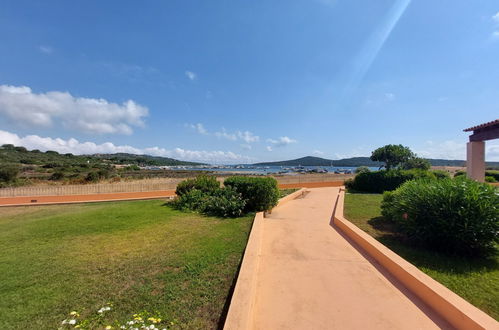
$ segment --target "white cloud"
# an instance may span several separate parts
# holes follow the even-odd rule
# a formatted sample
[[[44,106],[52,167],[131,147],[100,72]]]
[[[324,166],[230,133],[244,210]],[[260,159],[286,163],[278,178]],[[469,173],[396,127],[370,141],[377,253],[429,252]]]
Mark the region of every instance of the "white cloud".
[[[208,131],[204,128],[203,124],[199,123],[195,124],[186,124],[186,126],[192,128],[190,129],[194,129],[197,133],[204,135],[209,135]]]
[[[426,141],[425,146],[420,149],[415,151],[420,157],[429,158],[449,159],[466,160],[466,141],[447,140],[442,142]],[[485,146],[485,157],[487,161],[499,161],[499,141],[495,140],[490,141],[486,141]]]
[[[498,40],[499,40],[499,31],[494,31],[492,34],[492,38]]]
[[[273,150],[271,146],[266,146],[266,150],[270,152]]]
[[[186,127],[190,127],[192,129],[196,130],[199,134],[208,135],[214,135],[214,136],[232,141],[237,141],[239,140],[245,142],[246,144],[258,142],[260,139],[260,137],[255,135],[249,131],[237,131],[234,133],[229,133],[224,127],[219,131],[212,133],[208,132],[201,123],[196,124],[186,124]]]
[[[245,150],[251,150],[252,148],[253,147],[249,144],[241,144],[240,147]]]
[[[52,54],[54,51],[55,50],[51,47],[46,45],[40,45],[38,48],[40,52],[41,52],[48,55]]]
[[[284,137],[280,137],[277,139],[267,139],[267,141],[275,146],[280,147],[288,145],[292,143],[296,143],[297,141],[286,136],[282,136]]]
[[[314,150],[312,153],[312,154],[320,156],[324,155],[324,152],[323,152],[319,150]]]
[[[223,138],[228,140],[235,141],[237,140],[237,138],[236,134],[232,134],[227,132],[224,127],[223,129],[222,127],[222,131],[219,132],[215,132],[214,135],[219,138]]]
[[[459,142],[451,140],[447,141],[441,142],[427,141],[424,147],[419,150],[415,150],[416,154],[421,157],[428,158],[449,159],[453,159],[462,160],[466,159],[466,142]]]
[[[191,71],[185,71],[185,73],[186,77],[192,81],[193,81],[197,79],[197,74]]]
[[[5,144],[12,144],[18,146],[23,146],[30,150],[34,149],[38,149],[42,151],[51,150],[61,153],[86,154],[103,153],[119,153],[146,154],[156,156],[169,157],[189,161],[195,161],[211,163],[229,163],[250,162],[252,158],[228,151],[210,151],[186,150],[178,147],[171,150],[158,147],[151,147],[142,149],[126,145],[116,145],[110,142],[99,144],[91,142],[80,142],[73,138],[66,140],[59,138],[41,137],[37,135],[28,135],[22,138],[16,134],[0,130],[0,145]]]
[[[245,132],[238,131],[237,134],[238,138],[246,142],[247,143],[251,143],[258,142],[260,138],[252,133],[248,131],[243,131]]]
[[[148,115],[148,109],[130,100],[121,104],[111,103],[104,99],[76,97],[67,92],[54,91],[36,94],[28,86],[18,86],[0,85],[0,114],[23,126],[36,127],[51,127],[57,121],[62,123],[64,127],[92,134],[129,134],[133,132],[132,126],[140,127],[144,126],[143,118]]]
[[[496,14],[492,16],[492,18],[495,22],[499,24],[499,12],[496,13]]]

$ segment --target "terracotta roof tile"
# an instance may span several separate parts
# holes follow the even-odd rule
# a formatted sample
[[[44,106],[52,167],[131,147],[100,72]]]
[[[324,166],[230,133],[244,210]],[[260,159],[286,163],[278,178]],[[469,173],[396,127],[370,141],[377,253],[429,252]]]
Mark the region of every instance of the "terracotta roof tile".
[[[495,120],[481,124],[479,125],[464,129],[463,131],[466,132],[473,131],[479,129],[484,128],[498,124],[499,124],[499,119],[497,119]]]

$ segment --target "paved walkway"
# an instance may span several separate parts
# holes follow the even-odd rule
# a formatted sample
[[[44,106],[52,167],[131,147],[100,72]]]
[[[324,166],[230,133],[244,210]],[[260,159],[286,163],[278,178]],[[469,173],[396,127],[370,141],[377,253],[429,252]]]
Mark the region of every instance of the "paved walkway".
[[[275,210],[263,223],[263,239],[257,276],[256,297],[252,319],[252,328],[257,329],[424,329],[447,328],[447,324],[407,292],[394,281],[387,278],[337,231],[329,223],[339,188],[314,188],[303,198],[291,201]]]

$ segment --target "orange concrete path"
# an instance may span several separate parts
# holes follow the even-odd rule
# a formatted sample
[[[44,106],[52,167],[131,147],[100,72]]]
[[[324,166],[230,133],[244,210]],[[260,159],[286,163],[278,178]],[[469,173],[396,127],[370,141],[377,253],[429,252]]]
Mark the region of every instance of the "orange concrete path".
[[[123,200],[148,199],[171,197],[175,196],[175,190],[164,190],[160,191],[136,192],[108,193],[91,194],[75,195],[70,195],[34,196],[2,197],[0,197],[0,206],[14,206],[37,205],[54,204],[77,203],[115,201]],[[323,187],[335,187],[343,185],[343,181],[331,181],[327,182],[311,182],[283,184],[279,184],[279,188],[283,189],[288,188],[300,188],[304,187],[308,188]]]
[[[144,199],[150,199],[170,197],[175,196],[175,191],[166,191],[135,192],[113,193],[90,194],[82,195],[73,195],[51,196],[31,196],[9,197],[0,197],[0,206],[11,206],[34,205],[59,204],[72,203],[98,202],[109,201]]]
[[[255,329],[423,329],[450,328],[447,324],[388,275],[383,273],[337,231],[329,223],[339,188],[314,188],[303,198],[291,201],[273,211],[263,222],[261,250],[258,270],[256,274],[256,297],[251,314],[250,328]]]

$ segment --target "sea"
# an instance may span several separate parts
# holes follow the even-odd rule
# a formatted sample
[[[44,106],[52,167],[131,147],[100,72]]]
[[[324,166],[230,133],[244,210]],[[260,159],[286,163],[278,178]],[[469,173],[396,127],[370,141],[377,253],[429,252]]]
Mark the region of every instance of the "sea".
[[[296,167],[276,166],[246,166],[242,167],[230,166],[212,166],[196,167],[180,166],[171,169],[205,171],[233,173],[241,173],[248,174],[261,175],[281,173],[285,175],[298,175],[301,173],[290,170]],[[303,166],[304,170],[322,169],[327,170],[328,173],[343,172],[341,173],[352,171],[350,172],[354,172],[357,167],[344,167],[322,166]],[[378,170],[378,167],[369,167],[370,171],[374,171]]]

